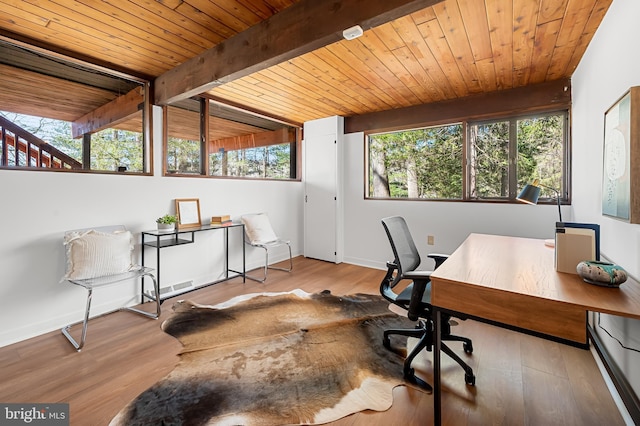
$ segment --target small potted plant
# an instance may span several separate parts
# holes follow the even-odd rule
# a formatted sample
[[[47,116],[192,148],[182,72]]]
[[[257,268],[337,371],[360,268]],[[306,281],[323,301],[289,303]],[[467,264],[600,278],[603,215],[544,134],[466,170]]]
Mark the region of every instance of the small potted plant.
[[[159,231],[174,231],[175,229],[175,225],[177,221],[177,217],[174,215],[172,215],[167,214],[161,217],[160,217],[156,220],[157,226]]]

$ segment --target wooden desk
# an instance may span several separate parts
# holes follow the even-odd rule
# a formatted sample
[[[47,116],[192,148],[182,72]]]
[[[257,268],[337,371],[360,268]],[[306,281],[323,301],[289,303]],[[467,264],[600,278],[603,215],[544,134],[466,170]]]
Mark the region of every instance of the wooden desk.
[[[565,343],[588,347],[587,330],[587,310],[640,319],[640,284],[630,279],[617,289],[605,288],[585,283],[578,275],[555,272],[554,264],[554,249],[544,245],[543,240],[478,234],[471,234],[455,252],[431,275],[431,300],[435,310],[434,387],[434,410],[435,424],[439,425],[441,421],[440,326],[442,311],[464,314],[478,320],[508,327],[540,333]]]

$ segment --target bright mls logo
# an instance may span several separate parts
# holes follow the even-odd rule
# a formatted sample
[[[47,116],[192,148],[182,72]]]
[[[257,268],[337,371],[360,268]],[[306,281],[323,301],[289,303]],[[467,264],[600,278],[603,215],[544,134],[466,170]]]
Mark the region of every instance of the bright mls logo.
[[[0,425],[26,425],[24,424],[43,426],[69,426],[69,404],[64,403],[50,404],[4,404],[0,403]]]

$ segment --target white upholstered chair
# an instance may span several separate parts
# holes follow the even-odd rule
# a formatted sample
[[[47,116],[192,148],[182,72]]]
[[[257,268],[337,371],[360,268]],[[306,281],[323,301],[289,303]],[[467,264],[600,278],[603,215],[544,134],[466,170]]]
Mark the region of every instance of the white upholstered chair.
[[[279,270],[287,272],[291,271],[293,266],[290,241],[279,238],[272,227],[268,217],[265,213],[258,213],[256,214],[248,214],[241,217],[241,220],[245,227],[245,243],[253,247],[260,248],[265,251],[265,261],[263,269],[263,277],[259,278],[246,275],[247,278],[260,282],[264,282],[267,278],[267,269]],[[288,247],[289,255],[289,268],[269,266],[269,250],[285,245]]]
[[[81,350],[85,343],[93,291],[96,288],[140,278],[144,284],[144,277],[150,278],[153,283],[153,294],[146,293],[143,286],[143,297],[155,302],[155,312],[147,312],[143,310],[131,307],[121,308],[157,320],[161,312],[158,283],[153,273],[153,269],[134,264],[132,260],[133,248],[132,235],[123,225],[91,228],[71,231],[67,231],[64,236],[64,243],[67,263],[65,275],[61,281],[67,281],[75,285],[81,286],[87,290],[87,298],[80,342],[76,341],[70,334],[70,328],[77,323],[70,324],[61,329],[63,335],[67,338],[77,351]]]

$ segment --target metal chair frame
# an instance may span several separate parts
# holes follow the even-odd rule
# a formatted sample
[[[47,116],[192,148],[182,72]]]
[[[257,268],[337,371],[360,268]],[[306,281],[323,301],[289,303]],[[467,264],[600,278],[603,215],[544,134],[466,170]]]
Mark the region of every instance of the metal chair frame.
[[[291,272],[293,267],[291,246],[290,241],[286,240],[282,240],[278,239],[278,240],[272,242],[266,243],[256,243],[252,244],[251,242],[245,240],[245,244],[253,247],[262,248],[265,252],[265,263],[263,269],[263,278],[253,277],[246,274],[246,278],[262,283],[266,281],[267,277],[267,273],[268,269],[278,270],[287,272]],[[269,265],[269,248],[278,247],[276,246],[287,245],[289,253],[289,268],[278,267]]]
[[[143,297],[155,302],[156,306],[156,312],[149,312],[133,307],[125,307],[115,310],[117,311],[124,310],[139,314],[152,319],[158,319],[161,313],[161,307],[159,286],[156,278],[154,274],[154,269],[136,265],[132,269],[124,273],[87,279],[71,279],[65,278],[65,280],[75,285],[81,286],[87,290],[87,297],[84,318],[83,320],[64,326],[61,330],[62,334],[66,337],[76,350],[80,352],[85,344],[93,292],[95,288],[103,287],[125,281],[140,278],[142,281]],[[126,231],[125,226],[114,226],[90,228],[67,232],[87,231],[91,229],[102,232],[107,232]],[[70,333],[70,327],[82,323],[82,329],[80,342],[77,342]],[[153,283],[153,287],[155,296],[144,291],[144,277],[150,278]],[[111,311],[99,316],[102,316],[115,311]]]

